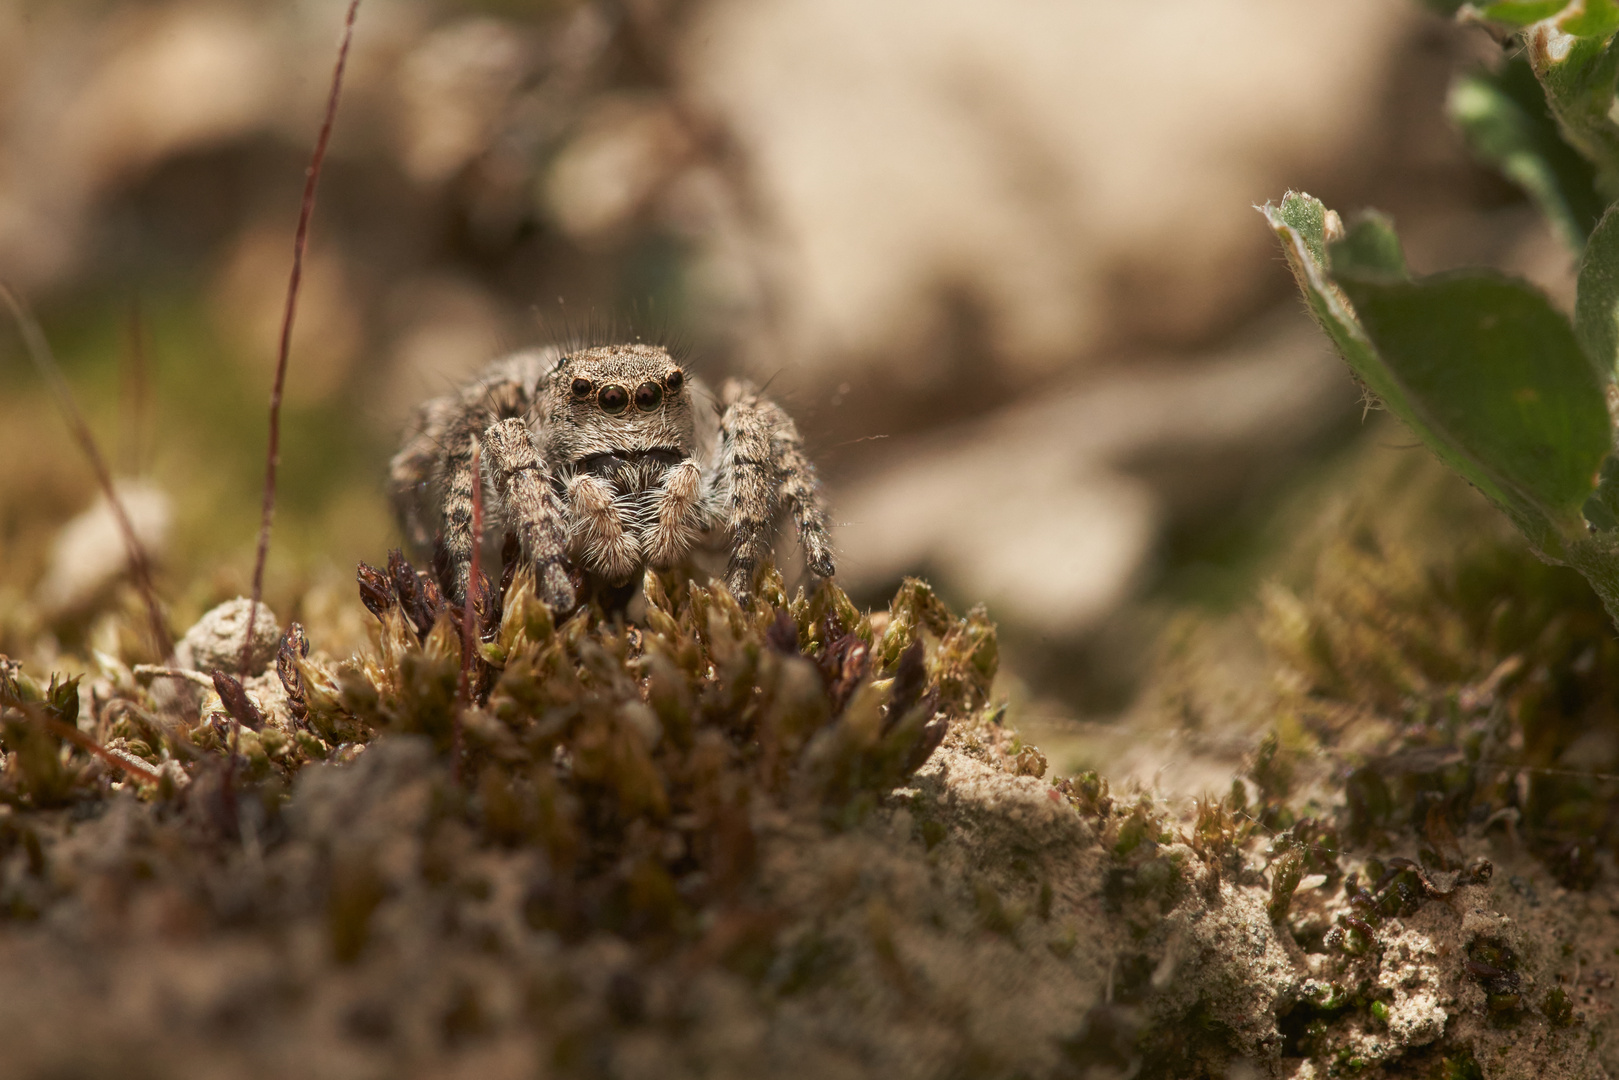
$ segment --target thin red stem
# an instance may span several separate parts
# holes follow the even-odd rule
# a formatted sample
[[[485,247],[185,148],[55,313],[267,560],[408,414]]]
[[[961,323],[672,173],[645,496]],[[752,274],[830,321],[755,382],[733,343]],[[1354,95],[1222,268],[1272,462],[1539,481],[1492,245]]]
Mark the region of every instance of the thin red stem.
[[[462,736],[462,710],[471,703],[471,672],[476,649],[481,636],[481,628],[476,609],[476,594],[481,575],[481,552],[483,535],[483,487],[480,466],[480,446],[474,443],[471,467],[473,477],[472,550],[464,596],[462,638],[462,661],[457,705],[452,722],[451,772],[453,785],[459,786]]]
[[[151,575],[151,562],[115,489],[108,465],[64,377],[47,339],[37,321],[9,287],[0,282],[0,296],[15,319],[29,355],[37,371],[50,388],[64,418],[90,464],[99,487],[110,506],[127,551],[133,579],[146,607],[152,642],[160,658],[168,656],[173,640],[157,599]]]
[[[276,482],[280,451],[280,415],[309,228],[315,204],[317,187],[333,129],[360,0],[350,0],[324,118],[308,168],[294,244],[294,253],[279,341],[277,367],[270,401],[268,447],[261,521],[253,577],[249,616],[239,663],[240,672],[247,676],[252,651],[253,631],[262,597],[264,576],[275,506]]]
[[[72,742],[87,752],[141,780],[154,784],[160,781],[160,773],[150,768],[124,759],[108,750],[78,728],[46,715],[37,716],[50,731],[60,737]]]

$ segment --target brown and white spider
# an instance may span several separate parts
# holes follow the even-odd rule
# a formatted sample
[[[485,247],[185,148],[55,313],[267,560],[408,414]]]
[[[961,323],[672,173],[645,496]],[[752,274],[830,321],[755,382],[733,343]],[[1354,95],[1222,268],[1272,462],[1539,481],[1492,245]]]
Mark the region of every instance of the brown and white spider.
[[[809,571],[824,579],[835,572],[816,476],[791,417],[745,382],[728,381],[717,400],[659,346],[619,344],[568,351],[552,348],[522,352],[497,361],[458,391],[426,402],[417,412],[390,467],[393,502],[407,538],[421,549],[438,547],[441,584],[458,601],[464,600],[472,553],[473,446],[480,445],[489,521],[517,538],[522,559],[533,568],[541,598],[561,612],[576,606],[581,583],[631,591],[641,569],[676,565],[699,543],[728,546],[726,585],[747,606],[756,567],[769,550],[784,512],[793,514]]]

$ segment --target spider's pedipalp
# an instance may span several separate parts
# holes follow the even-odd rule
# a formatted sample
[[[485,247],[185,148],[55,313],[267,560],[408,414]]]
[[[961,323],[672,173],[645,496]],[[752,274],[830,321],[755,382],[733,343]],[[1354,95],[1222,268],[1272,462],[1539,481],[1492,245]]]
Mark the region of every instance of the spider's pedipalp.
[[[635,531],[627,528],[613,489],[604,479],[591,474],[578,474],[568,480],[566,490],[570,509],[569,552],[574,561],[599,574],[611,584],[620,584],[628,580],[639,567],[639,547]]]
[[[642,553],[648,565],[660,569],[674,565],[689,552],[707,523],[707,513],[703,498],[702,471],[694,461],[687,460],[669,469],[665,474],[642,532]]]

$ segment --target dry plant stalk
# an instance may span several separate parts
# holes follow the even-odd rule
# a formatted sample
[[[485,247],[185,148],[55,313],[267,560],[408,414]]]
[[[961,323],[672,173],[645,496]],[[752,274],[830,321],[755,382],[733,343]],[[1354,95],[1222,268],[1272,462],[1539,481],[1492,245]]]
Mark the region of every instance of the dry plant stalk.
[[[173,639],[157,599],[152,579],[150,560],[115,489],[108,465],[63,375],[45,334],[32,314],[9,287],[0,282],[0,295],[16,321],[30,359],[41,377],[50,388],[58,407],[91,466],[98,484],[110,506],[127,551],[133,579],[146,607],[152,642],[159,657],[168,657]]]
[[[240,674],[247,675],[250,661],[252,636],[262,598],[264,573],[275,507],[276,481],[280,450],[280,415],[309,227],[314,208],[317,187],[333,129],[360,0],[351,0],[347,12],[323,121],[308,168],[294,244],[294,253],[280,335],[276,372],[270,402],[268,446],[261,523],[252,582],[251,600],[239,665]]]

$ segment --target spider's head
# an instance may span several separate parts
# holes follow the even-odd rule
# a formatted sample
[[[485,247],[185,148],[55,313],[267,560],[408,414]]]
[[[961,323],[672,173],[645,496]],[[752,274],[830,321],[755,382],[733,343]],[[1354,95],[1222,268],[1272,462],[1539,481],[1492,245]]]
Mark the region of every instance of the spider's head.
[[[600,453],[672,449],[689,455],[694,441],[694,424],[688,380],[680,367],[662,347],[635,344],[590,347],[565,356],[551,378],[548,412],[555,434],[571,458]]]

